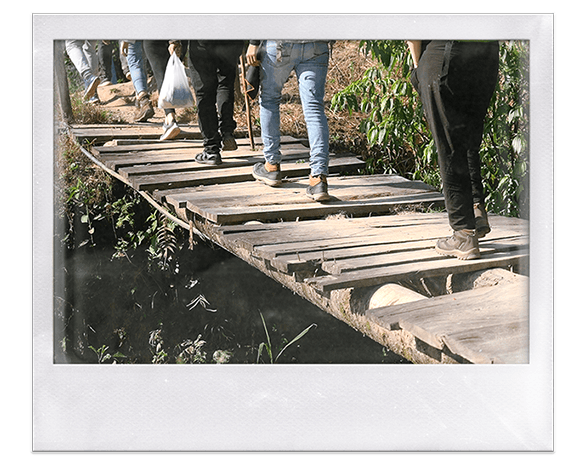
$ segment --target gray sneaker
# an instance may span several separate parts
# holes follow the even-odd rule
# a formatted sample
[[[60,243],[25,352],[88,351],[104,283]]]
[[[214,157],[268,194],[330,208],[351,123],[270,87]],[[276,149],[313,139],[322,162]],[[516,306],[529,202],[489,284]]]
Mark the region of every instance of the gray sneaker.
[[[435,247],[436,252],[441,255],[456,257],[462,260],[468,260],[480,258],[480,253],[477,238],[474,231],[468,230],[460,230],[458,231],[454,231],[452,236],[447,238],[438,240]]]
[[[270,186],[278,186],[282,184],[282,174],[280,170],[280,166],[277,166],[277,170],[272,172],[267,170],[264,163],[258,163],[254,165],[252,174],[255,179],[261,181],[266,184]]]
[[[307,196],[311,199],[318,201],[325,201],[331,198],[328,192],[328,185],[326,177],[327,176],[321,175],[313,177],[310,177],[310,183],[306,191]]]

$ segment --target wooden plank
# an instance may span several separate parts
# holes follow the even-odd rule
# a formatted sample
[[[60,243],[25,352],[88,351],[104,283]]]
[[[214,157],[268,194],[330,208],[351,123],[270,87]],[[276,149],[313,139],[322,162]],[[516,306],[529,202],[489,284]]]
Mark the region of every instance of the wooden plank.
[[[157,131],[153,138],[125,138],[108,140],[105,145],[96,146],[100,152],[104,153],[113,152],[121,152],[130,150],[149,149],[154,149],[166,146],[187,147],[187,145],[193,143],[197,144],[202,143],[202,139],[194,138],[188,139],[166,140],[162,141],[157,138]],[[298,143],[308,147],[308,140],[287,136],[282,136],[280,141],[282,145]],[[236,132],[235,135],[238,146],[250,146],[249,140],[244,133]],[[255,144],[257,148],[261,148],[263,144],[261,138],[255,138]],[[124,128],[125,126],[116,125],[118,126],[110,126]],[[77,133],[77,129],[73,129],[73,133]],[[101,126],[96,126],[96,128],[101,129]]]
[[[203,147],[203,140],[167,140],[163,141],[141,140],[126,140],[126,143],[119,143],[125,140],[114,140],[115,144],[107,145],[99,145],[91,147],[93,153],[100,156],[109,155],[119,155],[131,153],[137,153],[141,151],[163,150],[186,149],[198,149],[199,147]]]
[[[159,139],[163,132],[161,124],[146,123],[142,123],[138,125],[133,124],[121,125],[83,126],[77,125],[73,125],[71,131],[73,135],[81,141],[91,141],[95,143],[103,143],[110,140],[117,139],[139,138],[144,139]],[[180,126],[181,132],[176,140],[191,139],[201,139],[202,136],[197,126],[185,125]]]
[[[274,203],[280,201],[280,195],[304,195],[308,182],[307,177],[288,179],[276,188],[269,187],[260,182],[243,182],[227,185],[209,185],[171,190],[157,190],[153,192],[154,197],[161,201],[165,200],[177,207],[184,208],[188,199],[194,201],[201,206],[201,201],[211,199],[223,207],[240,205],[242,197],[253,205],[268,203],[269,198],[274,198]],[[401,179],[408,183],[401,182],[405,187],[394,186],[390,175],[378,175],[377,186],[370,188],[366,176],[357,176],[352,177],[332,176],[328,178],[330,195],[339,200],[349,200],[399,194],[410,194],[427,191],[436,191],[424,184],[418,185],[414,182]],[[210,204],[205,202],[206,208]]]
[[[171,163],[178,162],[194,161],[195,157],[204,150],[204,146],[200,145],[187,148],[179,148],[169,147],[163,150],[131,151],[121,153],[105,154],[100,154],[100,159],[107,167],[120,171],[121,168],[130,169],[130,173],[137,174],[141,173],[140,168],[146,166],[153,166],[152,169],[156,169],[163,174],[166,163],[168,166],[168,171],[170,171]],[[232,167],[233,163],[238,163],[244,165],[251,165],[264,160],[262,154],[247,148],[241,148],[235,151],[229,151],[222,158],[224,162],[220,165],[211,167],[204,164],[199,164],[199,167],[210,169]],[[297,160],[301,159],[305,160],[309,158],[309,152],[299,145],[292,145],[289,149],[284,152],[283,157],[285,161]],[[142,173],[146,174],[149,172],[145,171]]]
[[[270,246],[277,245],[282,254],[291,253],[296,250],[309,251],[320,249],[326,250],[339,247],[345,242],[354,247],[363,246],[369,243],[373,244],[382,243],[402,243],[420,240],[435,240],[449,234],[449,226],[446,220],[441,219],[423,222],[400,222],[391,226],[376,226],[366,224],[366,218],[358,222],[351,222],[344,220],[312,221],[319,226],[309,226],[311,221],[295,223],[294,229],[285,229],[278,233],[270,230],[245,233],[241,232],[234,237],[238,243],[244,242],[253,248]],[[344,240],[341,244],[329,244],[336,238]],[[378,237],[380,241],[372,238]]]
[[[401,265],[395,265],[351,272],[337,276],[331,275],[309,278],[304,281],[320,292],[326,292],[339,289],[372,286],[414,278],[423,278],[446,275],[456,273],[472,272],[497,267],[503,268],[525,263],[528,259],[528,249],[519,249],[511,251],[494,253],[479,259],[465,261],[454,258],[443,257],[432,261],[417,263],[405,263]]]
[[[369,257],[392,253],[399,253],[403,251],[430,249],[434,249],[435,239],[425,239],[405,242],[383,243],[349,243],[330,249],[314,249],[310,251],[293,251],[293,245],[289,244],[284,254],[280,254],[271,259],[272,265],[279,270],[288,274],[316,266],[332,274],[336,274],[356,268],[370,267]],[[501,238],[491,236],[481,240],[481,245],[486,245],[489,241],[496,240],[501,244],[505,243],[511,245],[515,237],[511,232],[504,232]],[[520,241],[523,245],[528,243],[528,237],[519,237]]]
[[[443,203],[443,197],[438,193],[425,193],[405,196],[393,196],[382,198],[376,198],[368,200],[346,201],[335,201],[322,203],[314,202],[308,203],[300,200],[293,204],[284,205],[279,204],[259,206],[251,209],[240,207],[229,207],[213,209],[203,209],[191,201],[186,204],[188,209],[217,224],[224,224],[237,223],[252,220],[294,220],[302,218],[316,218],[334,214],[343,213],[354,215],[366,215],[372,213],[386,213],[402,206],[438,205]]]
[[[240,182],[253,180],[252,173],[252,165],[247,167],[231,168],[211,168],[207,170],[199,172],[182,172],[169,174],[136,176],[131,178],[131,182],[134,188],[141,190],[149,191],[157,189],[166,189],[171,186],[173,188],[182,188],[188,186],[216,184]],[[344,158],[331,158],[328,169],[332,172],[339,172],[359,169],[366,164],[359,159],[354,157],[346,157]],[[309,174],[310,170],[308,163],[289,163],[281,163],[285,176],[290,177],[304,176]]]
[[[404,329],[437,349],[442,349],[445,345],[454,353],[476,363],[528,363],[528,280],[519,282],[509,283],[466,291],[393,306],[369,310],[364,315],[387,329]]]
[[[306,257],[309,253],[313,253],[313,259],[323,258],[333,252],[340,254],[350,249],[360,249],[367,246],[394,244],[401,247],[403,243],[409,243],[427,240],[434,243],[436,239],[449,235],[450,231],[446,214],[438,213],[423,214],[415,213],[409,214],[328,220],[289,222],[278,222],[265,224],[220,226],[219,233],[228,239],[236,241],[236,245],[242,247],[266,259],[273,259],[288,255],[293,259],[297,252]],[[527,235],[522,219],[516,224],[511,223],[502,225],[505,218],[496,216],[491,218],[492,231],[483,241]]]
[[[221,235],[236,234],[238,235],[247,233],[252,237],[257,230],[262,230],[266,232],[273,230],[290,230],[299,227],[303,230],[308,230],[309,226],[316,227],[320,224],[324,224],[331,228],[343,228],[347,227],[368,228],[387,228],[409,224],[416,222],[447,220],[447,214],[434,212],[430,213],[402,212],[401,213],[389,215],[379,215],[363,217],[344,217],[335,219],[331,218],[327,218],[324,220],[308,221],[286,222],[277,222],[259,223],[224,225],[218,228]],[[232,185],[224,185],[225,188]],[[207,188],[203,186],[195,188]],[[340,220],[339,224],[334,220]]]
[[[434,240],[420,242],[427,244],[424,246],[417,246],[419,242],[411,242],[412,246],[408,247],[407,243],[403,243],[399,244],[400,248],[398,252],[385,253],[377,255],[366,255],[336,260],[328,260],[322,264],[321,268],[326,272],[333,275],[339,275],[355,271],[387,266],[395,264],[401,265],[405,263],[418,262],[443,258],[433,250],[435,244]],[[524,249],[528,247],[528,237],[514,238],[484,242],[480,246],[480,252],[483,257],[500,252],[506,252],[514,250]]]

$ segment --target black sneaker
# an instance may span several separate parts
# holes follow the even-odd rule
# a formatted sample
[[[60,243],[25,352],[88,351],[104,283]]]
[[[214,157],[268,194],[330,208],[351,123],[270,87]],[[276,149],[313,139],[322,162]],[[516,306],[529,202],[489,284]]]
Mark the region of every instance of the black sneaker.
[[[282,174],[280,170],[280,166],[278,166],[277,170],[272,172],[267,170],[264,163],[258,163],[254,165],[252,174],[255,179],[261,181],[266,184],[270,186],[278,186],[282,184]]]
[[[219,153],[208,153],[207,151],[203,151],[203,152],[198,154],[195,156],[195,160],[199,163],[205,164],[208,165],[220,165],[222,162],[221,157]]]
[[[474,203],[474,214],[475,220],[476,238],[482,238],[491,231],[491,229],[488,221],[487,214],[484,204],[480,203]]]
[[[328,192],[328,186],[326,177],[323,175],[314,177],[310,177],[310,183],[306,191],[307,196],[311,199],[318,201],[325,201],[331,198]]]
[[[452,236],[448,238],[438,240],[435,247],[436,252],[441,255],[457,257],[462,260],[468,260],[480,258],[480,253],[478,245],[478,239],[473,231],[460,230],[454,232]]]

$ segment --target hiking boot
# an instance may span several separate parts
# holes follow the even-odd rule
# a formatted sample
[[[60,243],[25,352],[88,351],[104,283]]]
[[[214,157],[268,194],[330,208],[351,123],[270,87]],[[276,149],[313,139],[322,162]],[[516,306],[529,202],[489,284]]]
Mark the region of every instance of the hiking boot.
[[[224,134],[222,142],[223,145],[222,150],[225,151],[233,151],[238,149],[238,146],[235,138],[232,134],[228,133]]]
[[[149,98],[149,95],[145,94],[136,100],[137,112],[134,119],[134,122],[145,122],[150,118],[154,116],[155,112],[151,102]]]
[[[210,153],[204,150],[203,152],[196,155],[195,158],[196,162],[209,165],[218,165],[222,163],[221,157],[219,153]]]
[[[325,175],[321,175],[317,176],[309,176],[309,185],[307,188],[306,193],[309,198],[318,201],[325,201],[330,199],[328,192],[328,185],[327,180]]]
[[[254,165],[252,174],[254,178],[270,186],[276,186],[281,185],[282,181],[282,175],[280,169],[280,165],[272,165],[267,162],[263,163],[258,163]]]
[[[474,213],[475,221],[476,237],[481,238],[488,234],[491,230],[488,220],[487,213],[484,204],[480,203],[474,203]]]
[[[475,234],[475,230],[457,230],[459,231],[454,231],[452,236],[448,238],[438,240],[435,247],[436,252],[441,255],[457,257],[462,260],[468,260],[480,258],[480,253],[478,245],[478,239]]]

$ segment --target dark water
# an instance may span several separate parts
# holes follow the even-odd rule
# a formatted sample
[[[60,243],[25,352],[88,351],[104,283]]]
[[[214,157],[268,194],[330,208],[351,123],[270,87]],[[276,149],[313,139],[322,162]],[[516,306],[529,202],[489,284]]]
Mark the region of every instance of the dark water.
[[[292,339],[312,324],[316,324],[307,334],[287,348],[277,363],[333,363],[406,363],[408,362],[292,292],[240,259],[210,243],[200,242],[189,251],[185,233],[177,233],[181,249],[175,254],[172,269],[162,270],[148,259],[146,250],[139,248],[127,258],[112,258],[115,249],[106,237],[92,247],[87,245],[70,249],[61,242],[61,234],[55,233],[55,298],[54,363],[140,363],[215,363],[213,356],[216,351],[228,351],[228,363],[256,363],[259,344],[268,341],[260,314],[265,318],[274,356]],[[192,343],[200,338],[204,343],[198,350],[192,350]],[[267,364],[271,360],[264,351],[259,362]],[[201,355],[194,360],[194,353]]]

